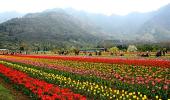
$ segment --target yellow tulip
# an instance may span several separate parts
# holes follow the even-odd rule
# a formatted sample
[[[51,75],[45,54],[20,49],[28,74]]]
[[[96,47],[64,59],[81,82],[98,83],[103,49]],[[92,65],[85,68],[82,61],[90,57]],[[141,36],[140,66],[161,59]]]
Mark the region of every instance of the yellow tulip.
[[[140,94],[140,98],[141,97],[144,95]]]
[[[147,99],[147,97],[148,96],[144,95],[144,99]]]
[[[132,93],[129,93],[129,95],[132,95]]]
[[[133,98],[136,98],[136,96],[133,96]]]
[[[122,98],[122,96],[118,97],[121,98]]]
[[[160,97],[156,96],[156,100],[157,99]]]
[[[130,95],[126,95],[127,99],[129,96]]]

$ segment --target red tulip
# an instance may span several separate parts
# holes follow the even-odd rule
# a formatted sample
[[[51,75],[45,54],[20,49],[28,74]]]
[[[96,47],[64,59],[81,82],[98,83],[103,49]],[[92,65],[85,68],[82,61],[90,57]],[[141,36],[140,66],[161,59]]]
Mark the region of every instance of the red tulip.
[[[163,88],[164,90],[168,90],[168,85],[164,85]]]

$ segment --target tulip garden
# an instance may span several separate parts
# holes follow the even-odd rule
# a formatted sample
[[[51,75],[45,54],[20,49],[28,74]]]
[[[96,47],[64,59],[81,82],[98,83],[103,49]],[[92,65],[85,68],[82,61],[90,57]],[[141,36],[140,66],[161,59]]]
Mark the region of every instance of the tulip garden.
[[[20,91],[24,94],[29,96],[31,99],[35,100],[39,99],[46,100],[146,100],[150,99],[155,100],[170,100],[170,60],[152,59],[145,59],[111,58],[90,57],[74,56],[57,56],[23,55],[18,55],[13,56],[9,55],[0,55],[0,76],[7,84],[11,84],[16,90]]]

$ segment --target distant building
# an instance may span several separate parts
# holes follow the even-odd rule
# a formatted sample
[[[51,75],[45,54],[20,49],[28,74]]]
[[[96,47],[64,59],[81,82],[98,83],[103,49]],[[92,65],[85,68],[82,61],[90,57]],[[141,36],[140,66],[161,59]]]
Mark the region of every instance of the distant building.
[[[0,49],[0,55],[3,55],[8,53],[10,51],[7,49]]]
[[[80,52],[93,52],[102,51],[106,51],[106,48],[92,48],[90,49],[81,49]]]

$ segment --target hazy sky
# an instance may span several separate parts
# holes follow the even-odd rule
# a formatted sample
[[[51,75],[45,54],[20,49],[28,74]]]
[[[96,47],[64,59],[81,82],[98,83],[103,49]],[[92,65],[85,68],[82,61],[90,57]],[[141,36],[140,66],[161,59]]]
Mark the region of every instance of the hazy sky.
[[[0,12],[13,11],[21,12],[22,13],[34,12],[38,12],[42,11],[46,9],[57,8],[66,8],[70,7],[75,9],[78,10],[84,10],[90,12],[97,13],[101,13],[109,15],[114,14],[125,15],[131,12],[148,12],[154,10],[156,10],[161,7],[170,3],[170,0],[0,0]]]

